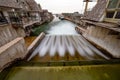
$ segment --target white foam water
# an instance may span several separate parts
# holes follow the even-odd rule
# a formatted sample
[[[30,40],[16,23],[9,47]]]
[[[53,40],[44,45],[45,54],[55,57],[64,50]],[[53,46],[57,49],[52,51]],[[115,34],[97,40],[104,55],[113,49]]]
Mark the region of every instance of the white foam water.
[[[69,53],[69,55],[74,56],[76,52],[76,50],[79,54],[81,56],[87,59],[91,59],[90,60],[94,59],[94,55],[96,54],[104,58],[105,59],[110,59],[106,56],[96,48],[92,45],[80,35],[70,36],[66,35],[62,36],[64,35],[56,35],[58,36],[52,35],[47,35],[42,41],[40,45],[38,46],[29,59],[29,60],[33,57],[39,53],[40,58],[41,57],[43,57],[47,54],[48,54],[52,57],[57,53],[60,55],[58,56],[64,57],[65,55],[65,53]]]

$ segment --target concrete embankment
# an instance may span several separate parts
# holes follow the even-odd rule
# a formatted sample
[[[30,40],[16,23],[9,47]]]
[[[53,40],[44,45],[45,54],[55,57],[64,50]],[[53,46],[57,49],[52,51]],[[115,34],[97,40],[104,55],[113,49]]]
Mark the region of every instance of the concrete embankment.
[[[24,40],[21,36],[24,35],[24,31],[23,33],[21,28],[20,28],[16,30],[16,29],[11,26],[11,24],[6,24],[4,25],[0,25],[0,71],[7,67],[8,65],[9,67],[9,63],[10,64],[17,59],[21,58],[22,59],[26,54],[27,48],[26,48]]]
[[[100,47],[106,51],[110,53],[110,55],[111,55],[115,58],[120,58],[120,48],[119,50],[120,46],[119,33],[119,32],[114,31],[104,27],[101,25],[102,26],[98,25],[93,25],[85,24],[84,26],[80,24],[80,25],[76,30],[80,33],[88,40],[96,45]]]
[[[26,59],[28,59],[32,53],[37,47],[41,41],[45,36],[45,33],[42,32],[32,43],[27,49],[27,54],[25,58]]]
[[[112,55],[117,58],[120,58],[120,48],[119,50],[120,46],[120,40],[118,39],[118,35],[111,35],[113,34],[110,35],[111,30],[100,27],[96,27],[92,26],[93,27],[89,27],[89,29],[87,29],[86,33],[83,34],[84,37],[93,42],[100,46],[107,51]]]
[[[0,48],[0,71],[4,69],[6,67],[10,65],[8,64],[10,64],[17,59],[23,59],[26,54],[26,49],[27,51],[25,44],[24,46],[25,43],[23,38],[19,37],[20,38],[17,38],[8,43],[1,47]]]
[[[8,23],[7,25],[1,26],[0,27],[0,47],[14,39],[18,37],[17,32],[16,33],[15,29],[13,29]]]
[[[31,55],[34,50],[38,45],[43,38],[44,38],[45,34],[43,33],[41,33],[32,43],[28,48],[26,47],[24,39],[25,38],[19,37],[12,40],[6,44],[0,47],[0,71],[1,71],[5,68],[9,66],[13,62],[19,59],[26,59]]]

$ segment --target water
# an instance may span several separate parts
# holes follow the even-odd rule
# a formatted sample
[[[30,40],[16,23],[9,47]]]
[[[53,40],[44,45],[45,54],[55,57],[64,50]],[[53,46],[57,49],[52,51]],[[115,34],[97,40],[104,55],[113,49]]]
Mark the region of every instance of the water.
[[[75,66],[59,67],[37,67],[39,66],[33,67],[16,67],[12,69],[11,70],[7,77],[5,77],[5,80],[118,80],[120,79],[119,75],[120,73],[120,65],[96,65],[98,66],[94,65],[89,65],[91,66]]]
[[[61,80],[59,79],[66,80],[119,80],[120,78],[119,76],[120,72],[120,64],[116,63],[117,64],[111,64],[110,65],[111,61],[107,64],[102,63],[104,64],[103,65],[99,64],[99,61],[97,61],[96,60],[101,59],[100,61],[104,62],[105,59],[111,59],[102,53],[85,39],[80,35],[76,33],[75,29],[74,29],[76,25],[68,21],[63,20],[63,21],[58,20],[60,19],[55,19],[54,21],[49,24],[46,24],[41,27],[37,28],[36,28],[32,31],[37,31],[33,34],[35,35],[39,35],[40,32],[43,31],[47,33],[47,34],[40,44],[33,53],[28,60],[32,60],[30,61],[25,63],[23,62],[16,63],[19,64],[9,69],[9,68],[4,71],[6,72],[1,73],[0,76],[0,80]],[[82,61],[80,60],[87,60],[86,62]],[[95,61],[96,62],[89,60],[93,60],[95,59]],[[40,62],[42,61],[47,61],[45,62]],[[79,60],[79,62],[77,61],[75,60]],[[52,65],[54,66],[49,66]]]
[[[106,56],[96,48],[93,46],[85,39],[79,34],[75,31],[75,29],[76,25],[68,21],[64,20],[59,20],[56,16],[53,22],[52,22],[45,26],[47,27],[44,28],[49,27],[49,29],[45,31],[47,34],[45,38],[44,38],[40,44],[32,54],[30,58],[27,60],[32,60],[30,59],[37,61],[37,60],[40,61],[46,61],[53,60],[50,58],[55,57],[57,57],[57,60],[69,60],[70,56],[71,57],[73,58],[70,60],[75,60],[79,57],[80,58],[76,60],[86,60],[103,59],[110,59],[110,58]],[[40,58],[43,58],[43,60],[40,60]],[[61,57],[65,57],[68,59],[63,58]]]
[[[51,28],[46,32],[50,35],[78,35],[78,34],[75,30],[76,25],[69,21],[64,20],[60,21],[62,20],[59,20],[56,16],[52,23],[50,23],[51,27],[50,25]]]
[[[78,35],[76,31],[75,30],[76,25],[71,22],[66,20],[62,20],[62,21],[56,17],[55,18],[51,23],[47,23],[41,26],[34,28],[33,31],[32,35],[38,36],[41,32],[44,32],[49,35]]]

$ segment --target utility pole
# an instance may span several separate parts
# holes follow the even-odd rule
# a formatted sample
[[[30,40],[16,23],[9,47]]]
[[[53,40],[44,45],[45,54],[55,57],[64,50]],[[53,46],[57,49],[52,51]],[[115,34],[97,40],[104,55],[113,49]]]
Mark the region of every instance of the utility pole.
[[[84,15],[87,11],[89,0],[85,0],[84,2],[86,2],[84,13]]]
[[[84,13],[84,15],[87,11],[88,7],[88,3],[91,2],[97,2],[97,4],[99,0],[94,0],[96,1],[92,0],[85,0],[82,2],[86,2]]]

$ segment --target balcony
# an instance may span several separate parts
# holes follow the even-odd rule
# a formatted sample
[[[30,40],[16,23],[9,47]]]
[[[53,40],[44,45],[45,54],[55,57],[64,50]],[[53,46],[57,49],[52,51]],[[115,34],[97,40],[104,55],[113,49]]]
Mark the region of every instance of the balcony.
[[[21,27],[25,29],[27,27],[32,25],[36,23],[39,23],[40,21],[40,17],[35,15],[40,15],[36,12],[32,13],[34,12],[23,12],[25,13],[19,12],[9,12],[9,16],[10,22],[11,23],[13,27]]]
[[[28,17],[23,17],[22,20],[23,24],[23,28],[27,28],[25,27],[32,25],[36,23],[39,23],[40,21],[40,19],[36,16],[30,16]]]

